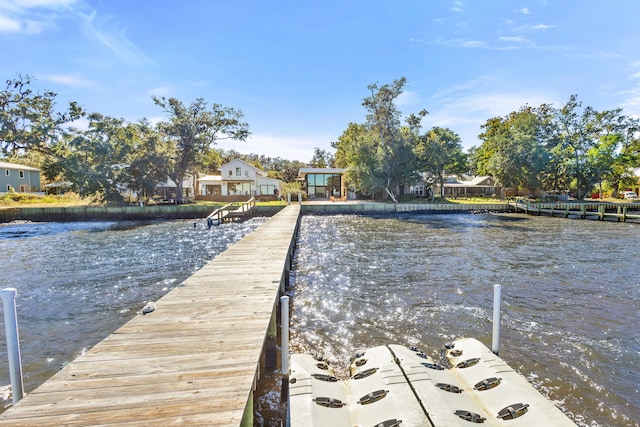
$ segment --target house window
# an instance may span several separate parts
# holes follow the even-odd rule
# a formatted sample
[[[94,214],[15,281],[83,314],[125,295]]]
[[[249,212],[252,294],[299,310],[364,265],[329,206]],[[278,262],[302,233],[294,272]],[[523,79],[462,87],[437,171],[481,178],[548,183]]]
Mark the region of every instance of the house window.
[[[231,195],[249,195],[251,191],[251,184],[247,182],[241,182],[237,183],[228,183],[228,194]]]
[[[5,175],[8,176],[10,176],[10,170],[8,169],[5,170]]]
[[[233,171],[231,170],[229,170],[229,176],[232,176],[233,175]]]
[[[249,171],[247,170],[245,170],[245,176],[248,177],[249,177]]]
[[[22,170],[19,171],[19,176],[20,178],[24,178],[24,171]]]
[[[273,185],[260,185],[259,189],[260,193],[260,195],[274,195],[275,193],[275,186]]]
[[[341,187],[342,189],[341,180],[341,174],[306,174],[307,194],[312,198],[328,198],[332,195],[340,197]]]
[[[21,193],[27,192],[26,191],[26,189],[24,185],[20,185],[20,188],[19,189]]]
[[[7,185],[6,190],[7,192],[11,192],[12,190],[12,189],[11,185]]]
[[[236,169],[236,176],[241,176],[241,169],[242,168],[238,167]]]

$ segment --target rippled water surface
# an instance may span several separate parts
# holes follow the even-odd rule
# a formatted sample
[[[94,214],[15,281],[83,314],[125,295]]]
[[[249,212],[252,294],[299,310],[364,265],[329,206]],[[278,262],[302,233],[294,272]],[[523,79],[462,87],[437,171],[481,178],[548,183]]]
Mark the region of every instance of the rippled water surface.
[[[60,367],[97,343],[131,318],[149,301],[155,301],[229,246],[264,222],[264,218],[257,218],[238,224],[226,224],[208,229],[201,220],[194,228],[194,221],[174,221],[143,223],[131,222],[37,223],[0,225],[0,289],[12,287],[17,289],[17,307],[25,391],[29,392],[56,372]],[[10,383],[7,363],[3,316],[0,318],[0,386]]]
[[[291,351],[323,354],[346,373],[349,357],[359,350],[386,343],[417,345],[434,356],[443,343],[457,337],[470,336],[490,344],[493,284],[502,284],[503,312],[500,355],[582,426],[640,426],[640,312],[640,225],[539,217],[458,214],[432,215],[384,217],[350,216],[305,216],[302,220],[292,279]],[[240,224],[229,224],[207,230],[201,223],[194,229],[193,222],[22,224],[0,225],[0,288],[18,288],[18,312],[26,392],[54,374],[60,366],[88,349],[128,320],[149,301],[157,299],[233,243],[265,221],[259,218]],[[266,397],[257,399],[258,405],[278,405],[279,380],[275,378],[273,390]],[[0,358],[0,386],[10,383],[5,355]],[[5,354],[4,325],[0,322],[0,354]],[[280,425],[266,416],[265,424]]]
[[[387,217],[339,216],[307,216],[303,218],[296,255],[296,271],[292,289],[292,351],[322,354],[346,373],[350,355],[361,349],[392,342],[431,349],[434,355],[445,342],[458,337],[475,337],[490,346],[492,325],[493,284],[502,284],[502,319],[500,355],[582,426],[638,426],[640,421],[640,318],[639,311],[640,283],[640,225],[554,218],[480,214],[430,215]]]

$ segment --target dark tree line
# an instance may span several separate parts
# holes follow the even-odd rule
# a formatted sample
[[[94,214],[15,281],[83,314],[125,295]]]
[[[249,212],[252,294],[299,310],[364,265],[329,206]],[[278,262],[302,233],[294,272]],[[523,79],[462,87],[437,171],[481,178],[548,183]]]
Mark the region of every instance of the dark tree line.
[[[577,96],[573,94],[566,103],[558,108],[545,104],[538,107],[524,106],[504,117],[490,118],[483,126],[483,133],[478,136],[483,141],[480,147],[474,149],[471,156],[473,167],[479,174],[493,175],[505,186],[513,188],[516,192],[532,191],[539,188],[556,191],[573,191],[580,200],[597,187],[602,194],[604,182],[615,196],[625,186],[633,187],[638,184],[633,169],[640,167],[640,120],[622,114],[622,109],[597,111],[591,107],[583,107]]]
[[[30,76],[20,76],[16,79],[7,80],[5,88],[0,94],[0,151],[9,159],[29,158],[43,169],[44,176],[51,181],[59,180],[70,182],[74,190],[83,196],[94,195],[104,201],[119,203],[123,202],[123,190],[131,190],[141,195],[152,194],[157,184],[171,179],[177,185],[177,197],[182,198],[184,179],[189,175],[196,176],[197,172],[206,166],[207,161],[218,157],[211,153],[218,141],[226,139],[245,140],[249,135],[249,127],[240,110],[218,104],[208,104],[200,98],[188,105],[174,98],[153,98],[153,102],[167,114],[168,119],[155,125],[144,119],[134,123],[97,113],[88,113],[74,101],[62,112],[56,111],[55,93],[48,91],[41,93],[32,91]],[[83,116],[88,122],[88,128],[81,130],[71,125]]]
[[[405,87],[406,79],[401,78],[388,85],[371,84],[368,88],[372,94],[361,102],[367,112],[364,123],[351,123],[332,146],[336,149],[335,165],[348,168],[349,185],[362,195],[371,196],[385,194],[395,202],[403,188],[419,179],[425,180],[429,184],[439,184],[442,190],[446,176],[464,174],[493,176],[505,187],[512,189],[517,195],[541,189],[548,191],[572,191],[581,199],[596,187],[602,192],[605,184],[615,196],[623,187],[637,187],[634,169],[640,167],[640,120],[622,114],[622,108],[598,112],[591,107],[583,107],[574,94],[559,109],[547,104],[537,107],[525,106],[503,117],[489,118],[482,127],[481,145],[470,149],[468,153],[463,152],[459,136],[450,129],[437,127],[421,132],[421,121],[427,114],[426,110],[406,116],[403,124],[396,102]]]

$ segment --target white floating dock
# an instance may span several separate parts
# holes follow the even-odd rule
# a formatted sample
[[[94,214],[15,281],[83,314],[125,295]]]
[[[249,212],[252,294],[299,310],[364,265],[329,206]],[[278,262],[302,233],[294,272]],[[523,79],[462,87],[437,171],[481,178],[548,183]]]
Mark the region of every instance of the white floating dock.
[[[459,339],[445,348],[442,361],[435,361],[418,350],[396,345],[374,347],[355,357],[351,364],[351,378],[344,380],[336,378],[332,369],[325,361],[319,361],[308,355],[298,354],[291,355],[290,396],[291,427],[312,426],[379,426],[383,427],[404,426],[468,426],[476,423],[491,426],[576,426],[572,421],[508,365],[476,339]]]

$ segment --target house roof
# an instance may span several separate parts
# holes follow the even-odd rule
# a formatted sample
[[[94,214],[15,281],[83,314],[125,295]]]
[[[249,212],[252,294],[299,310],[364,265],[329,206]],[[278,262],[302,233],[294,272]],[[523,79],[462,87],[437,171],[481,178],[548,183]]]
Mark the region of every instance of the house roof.
[[[496,182],[492,177],[488,176],[477,176],[463,181],[459,181],[455,179],[445,181],[445,186],[448,187],[496,187]]]
[[[348,170],[345,168],[317,168],[310,167],[306,168],[300,168],[299,171],[298,175],[301,176],[312,173],[344,173]]]
[[[198,179],[199,182],[222,182],[222,176],[220,175],[206,175],[199,178]]]
[[[5,162],[0,161],[0,168],[6,169],[19,170],[40,171],[40,169],[23,165]]]
[[[266,176],[263,170],[259,168],[256,167],[250,163],[243,161],[245,160],[239,159],[234,159],[227,163],[226,163],[218,168],[219,171],[222,171],[224,167],[229,165],[233,163],[237,163],[239,162],[255,170],[258,175]]]

